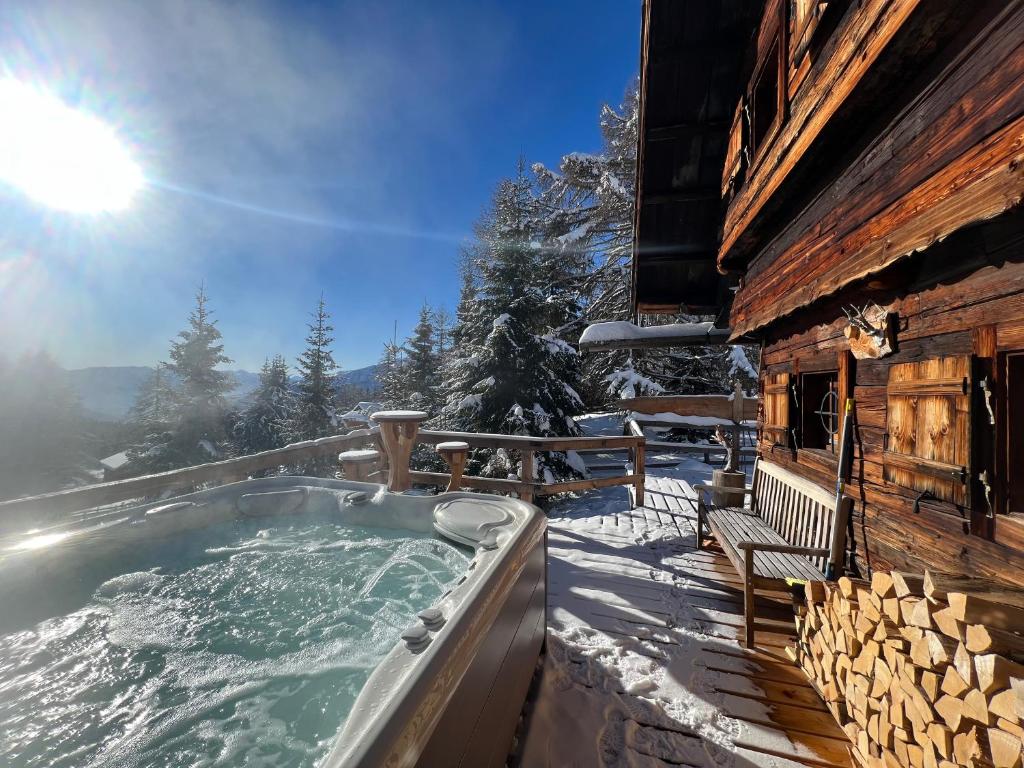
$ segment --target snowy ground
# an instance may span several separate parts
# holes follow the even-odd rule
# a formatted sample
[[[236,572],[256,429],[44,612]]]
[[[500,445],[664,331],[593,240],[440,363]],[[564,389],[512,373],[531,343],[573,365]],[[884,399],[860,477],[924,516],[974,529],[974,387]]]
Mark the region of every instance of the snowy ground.
[[[542,673],[526,712],[526,726],[515,751],[521,766],[719,766],[723,768],[835,764],[845,764],[841,733],[832,739],[809,736],[797,745],[779,726],[780,712],[751,677],[751,670],[796,683],[793,689],[806,703],[809,723],[821,714],[795,674],[775,658],[750,658],[737,642],[735,578],[719,556],[696,549],[692,483],[710,480],[711,466],[684,457],[673,468],[648,469],[647,506],[631,510],[629,492],[621,487],[598,490],[556,506],[549,514],[548,647]],[[582,420],[589,433],[617,434],[614,418],[593,417]]]

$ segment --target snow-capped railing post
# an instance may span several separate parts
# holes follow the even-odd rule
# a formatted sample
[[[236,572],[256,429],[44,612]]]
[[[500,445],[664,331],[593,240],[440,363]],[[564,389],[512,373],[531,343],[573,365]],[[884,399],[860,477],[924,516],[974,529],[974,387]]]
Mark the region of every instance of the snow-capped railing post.
[[[379,451],[372,449],[357,449],[340,452],[338,458],[342,474],[345,479],[363,482],[369,482],[370,476],[376,472],[380,455]]]
[[[634,506],[643,506],[645,502],[645,475],[646,453],[646,439],[642,427],[630,418],[627,423],[629,431],[633,436],[637,438],[637,442],[630,451],[633,464],[634,488]]]
[[[469,445],[463,441],[449,441],[436,444],[437,452],[449,467],[451,477],[445,491],[452,492],[460,489],[463,474],[468,455]]]
[[[410,489],[412,485],[410,477],[410,458],[415,444],[420,423],[428,418],[428,414],[421,411],[377,411],[370,418],[380,425],[380,434],[389,463],[388,482],[387,486],[390,491],[403,492]]]
[[[528,503],[532,503],[534,498],[535,464],[535,450],[528,448],[521,450],[521,464],[520,475],[521,487],[519,493],[520,499]]]

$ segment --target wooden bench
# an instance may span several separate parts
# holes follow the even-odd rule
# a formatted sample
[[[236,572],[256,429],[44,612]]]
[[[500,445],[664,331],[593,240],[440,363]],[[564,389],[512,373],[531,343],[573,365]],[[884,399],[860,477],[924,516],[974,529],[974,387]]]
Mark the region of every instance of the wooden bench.
[[[814,580],[838,578],[843,569],[847,523],[853,499],[845,496],[836,510],[835,494],[773,463],[758,459],[755,463],[751,486],[741,489],[703,484],[694,485],[698,495],[698,549],[702,544],[705,526],[710,529],[744,582],[745,643],[750,648],[754,643],[754,589],[783,589],[789,579]],[[749,507],[707,505],[704,495],[715,491],[742,494],[751,500]]]

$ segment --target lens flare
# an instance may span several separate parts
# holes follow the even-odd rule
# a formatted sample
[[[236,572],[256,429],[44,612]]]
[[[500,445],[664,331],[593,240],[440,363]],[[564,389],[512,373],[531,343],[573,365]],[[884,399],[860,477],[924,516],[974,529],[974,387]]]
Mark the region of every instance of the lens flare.
[[[17,80],[8,78],[0,80],[0,182],[16,189],[35,201],[49,207],[70,212],[92,214],[118,211],[127,208],[144,182],[143,173],[113,129],[92,115],[68,106],[54,96]]]

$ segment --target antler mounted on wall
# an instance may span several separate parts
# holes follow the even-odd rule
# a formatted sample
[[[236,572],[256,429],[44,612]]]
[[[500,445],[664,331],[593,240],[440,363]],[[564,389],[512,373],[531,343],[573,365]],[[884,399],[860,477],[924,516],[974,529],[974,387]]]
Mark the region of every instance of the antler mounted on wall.
[[[848,324],[844,331],[854,357],[858,359],[885,357],[893,352],[894,344],[894,324],[892,315],[881,307],[872,303],[860,308],[852,305],[842,309],[848,320]]]

